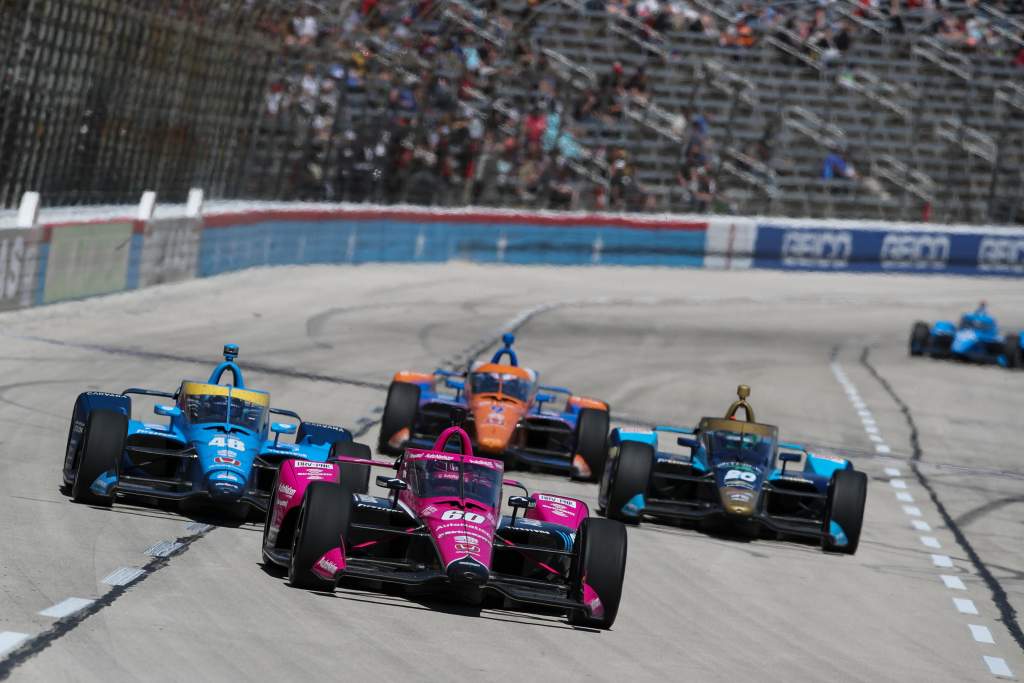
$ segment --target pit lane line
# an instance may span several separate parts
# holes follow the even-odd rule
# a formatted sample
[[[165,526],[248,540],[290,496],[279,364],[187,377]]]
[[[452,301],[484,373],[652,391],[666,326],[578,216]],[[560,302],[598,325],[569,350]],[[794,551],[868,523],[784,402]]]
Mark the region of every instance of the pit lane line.
[[[872,414],[837,359],[838,349],[834,349],[831,364],[833,374],[846,393],[849,400],[861,419],[867,436],[875,445],[876,452],[880,454],[891,454],[891,449],[882,437]],[[896,492],[896,498],[901,502],[910,503],[914,501],[900,470],[894,467],[887,467],[884,471],[889,478],[890,487]],[[1001,657],[982,655],[982,661],[994,677],[1013,678],[1013,674],[1005,660]],[[987,626],[970,623],[967,626],[973,640],[981,645],[996,645],[991,631]],[[917,518],[923,516],[920,508],[914,505],[903,505],[902,510],[910,518],[910,522],[915,531],[931,531],[931,526],[925,521]],[[952,601],[955,609],[961,614],[977,616],[979,612],[972,599],[952,597]],[[966,587],[960,577],[944,574],[939,576],[948,590],[966,591]],[[931,554],[933,566],[944,568],[955,568],[950,556]],[[933,549],[941,549],[941,543],[936,537],[923,535],[918,537],[923,546]],[[920,453],[915,427],[911,441],[915,452],[911,462],[919,458]],[[870,369],[877,379],[882,380],[867,362],[868,349],[864,348],[860,361]],[[908,409],[898,400],[905,415],[909,415]],[[888,385],[882,382],[889,394],[896,398]]]

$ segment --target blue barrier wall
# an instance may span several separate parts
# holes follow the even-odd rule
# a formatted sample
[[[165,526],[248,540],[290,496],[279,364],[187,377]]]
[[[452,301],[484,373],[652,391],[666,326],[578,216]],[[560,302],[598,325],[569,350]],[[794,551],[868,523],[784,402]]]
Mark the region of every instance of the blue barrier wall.
[[[493,263],[565,265],[604,264],[702,267],[705,249],[706,224],[646,225],[638,221],[636,226],[625,227],[595,224],[564,226],[516,222],[488,223],[401,219],[291,218],[272,215],[254,220],[252,215],[222,216],[202,232],[197,273],[204,276],[261,265],[388,262],[439,262],[458,260]]]

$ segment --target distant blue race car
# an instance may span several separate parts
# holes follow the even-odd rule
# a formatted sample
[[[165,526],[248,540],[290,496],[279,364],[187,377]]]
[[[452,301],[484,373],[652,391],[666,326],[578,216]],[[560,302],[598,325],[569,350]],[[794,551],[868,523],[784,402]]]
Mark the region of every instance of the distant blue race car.
[[[962,315],[958,326],[950,321],[939,321],[932,325],[919,321],[913,325],[909,343],[909,352],[911,356],[927,355],[936,358],[951,358],[982,363],[991,363],[1010,368],[1021,368],[1024,354],[1024,340],[1020,333],[1004,335],[1000,333],[995,319],[989,315],[985,303],[981,302],[975,312]]]
[[[118,496],[134,496],[183,502],[186,509],[210,506],[238,517],[246,518],[253,509],[265,513],[276,472],[282,460],[294,458],[323,463],[337,455],[370,459],[370,447],[354,442],[351,433],[345,428],[303,421],[294,411],[271,408],[269,393],[247,388],[240,368],[235,362],[238,346],[231,344],[224,346],[224,359],[205,382],[183,381],[175,393],[133,388],[117,393],[90,391],[80,394],[75,402],[63,467],[63,489],[75,502],[107,506]],[[132,419],[132,394],[172,399],[174,404],[154,406],[154,413],[169,419],[163,425]],[[357,492],[366,492],[370,467],[344,464],[352,470],[345,475],[358,481]],[[296,419],[300,424],[269,423],[270,413]],[[281,434],[295,434],[295,443],[280,442]],[[225,375],[230,375],[230,384],[220,384]]]
[[[861,532],[868,478],[846,459],[814,454],[801,445],[779,442],[777,427],[754,422],[754,412],[746,401],[750,388],[741,384],[738,397],[723,418],[704,417],[696,428],[656,427],[652,430],[613,429],[610,438],[610,451],[599,489],[598,512],[608,518],[637,523],[642,520],[704,523],[758,536],[764,533],[817,539],[825,550],[850,554],[856,552]],[[745,420],[735,419],[739,407],[745,410]],[[689,453],[681,452],[676,446],[687,448]]]

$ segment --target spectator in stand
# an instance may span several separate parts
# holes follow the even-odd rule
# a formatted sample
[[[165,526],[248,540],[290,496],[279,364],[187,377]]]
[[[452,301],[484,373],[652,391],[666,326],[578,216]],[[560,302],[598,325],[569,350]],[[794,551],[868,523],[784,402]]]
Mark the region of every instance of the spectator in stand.
[[[642,65],[637,68],[635,73],[626,81],[625,88],[631,98],[642,106],[644,106],[649,102],[650,96],[646,66]]]
[[[856,180],[858,175],[853,165],[846,160],[837,145],[831,145],[829,154],[825,158],[822,167],[821,178],[825,180]]]
[[[690,211],[697,213],[707,213],[711,208],[716,192],[716,185],[709,168],[705,165],[695,170],[691,178],[690,191],[691,200]]]

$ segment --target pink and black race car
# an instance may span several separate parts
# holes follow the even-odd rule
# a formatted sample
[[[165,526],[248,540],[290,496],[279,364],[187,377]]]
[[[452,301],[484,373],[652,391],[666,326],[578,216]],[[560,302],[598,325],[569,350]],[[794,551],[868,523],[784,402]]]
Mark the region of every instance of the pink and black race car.
[[[618,610],[625,570],[627,543],[626,528],[619,522],[592,517],[585,502],[561,496],[527,492],[521,483],[503,479],[503,462],[474,456],[468,435],[459,427],[444,430],[430,450],[408,449],[394,464],[372,461],[370,465],[397,468],[397,476],[378,476],[376,482],[391,492],[386,498],[353,492],[359,469],[366,467],[368,461],[342,457],[325,463],[291,460],[283,462],[273,489],[263,537],[263,558],[265,565],[287,567],[289,582],[296,587],[332,590],[341,580],[362,579],[417,588],[416,594],[434,590],[477,603],[489,596],[566,611],[570,624],[611,628]],[[503,485],[522,489],[525,495],[508,497],[512,515],[501,515]],[[458,436],[462,453],[444,452],[449,440]]]

